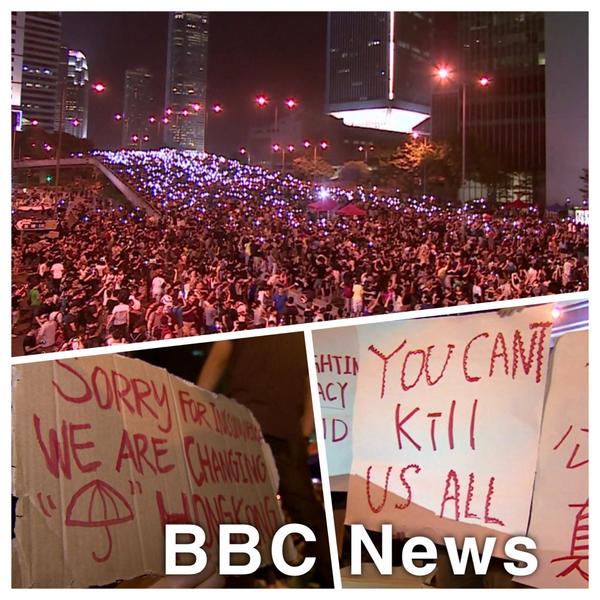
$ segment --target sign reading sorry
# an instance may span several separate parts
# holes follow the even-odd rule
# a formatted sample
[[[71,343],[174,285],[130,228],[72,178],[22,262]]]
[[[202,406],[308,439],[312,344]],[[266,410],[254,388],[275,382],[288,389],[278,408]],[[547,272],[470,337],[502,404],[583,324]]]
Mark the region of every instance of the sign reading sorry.
[[[14,586],[54,587],[100,585],[146,573],[164,573],[164,525],[178,523],[200,525],[207,535],[204,547],[211,558],[216,559],[219,523],[252,524],[259,532],[262,563],[270,562],[270,541],[284,521],[275,495],[277,486],[275,465],[259,427],[248,409],[222,396],[216,396],[141,361],[111,355],[15,366],[13,376],[13,434],[14,494],[18,497],[14,547]]]
[[[547,368],[551,326],[551,305],[524,309],[503,317],[499,313],[414,320],[362,326],[358,328],[360,372],[354,409],[353,454],[346,523],[361,523],[377,531],[383,523],[393,523],[395,532],[408,536],[423,535],[441,543],[444,536],[454,536],[459,544],[466,535],[482,540],[486,535],[498,538],[495,550],[501,554],[505,539],[526,533],[534,478]]]

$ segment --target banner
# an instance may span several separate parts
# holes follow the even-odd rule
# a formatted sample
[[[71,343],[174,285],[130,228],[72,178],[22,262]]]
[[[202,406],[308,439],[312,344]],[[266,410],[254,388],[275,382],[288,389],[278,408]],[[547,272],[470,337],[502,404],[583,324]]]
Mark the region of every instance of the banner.
[[[589,523],[588,482],[588,331],[567,333],[560,337],[553,352],[550,382],[544,414],[530,525],[528,534],[537,544],[538,569],[532,576],[516,578],[519,582],[535,587],[572,588],[588,586]]]
[[[361,523],[377,531],[383,523],[393,523],[395,533],[408,536],[423,535],[441,544],[445,535],[455,537],[460,544],[465,535],[497,538],[494,554],[502,557],[505,538],[526,534],[531,501],[544,395],[551,328],[551,304],[506,313],[493,313],[424,319],[361,326],[358,330],[360,371],[354,408],[353,455],[346,523]]]
[[[322,414],[327,461],[332,490],[347,489],[347,480],[352,460],[352,414],[359,368],[358,359],[358,347],[356,327],[342,327],[334,329],[318,330],[313,332],[319,398]]]
[[[218,556],[218,525],[222,523],[254,524],[260,534],[260,550],[263,563],[271,562],[270,543],[273,534],[284,522],[275,494],[277,487],[275,464],[251,411],[229,399],[207,392],[144,362],[113,355],[14,366],[13,375],[13,455],[14,495],[18,498],[13,558],[14,587],[56,587],[100,585],[149,573],[164,573],[164,524],[171,523],[197,524],[204,529],[209,563]]]

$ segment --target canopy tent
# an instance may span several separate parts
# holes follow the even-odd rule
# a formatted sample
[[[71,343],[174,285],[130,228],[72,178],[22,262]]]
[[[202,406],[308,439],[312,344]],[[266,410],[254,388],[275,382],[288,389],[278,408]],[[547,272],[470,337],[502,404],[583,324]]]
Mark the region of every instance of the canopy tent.
[[[364,210],[351,203],[341,208],[336,211],[338,215],[349,216],[364,216],[368,213]]]
[[[328,212],[336,209],[338,205],[336,201],[330,198],[326,198],[326,199],[311,203],[308,206],[309,208],[318,212]]]

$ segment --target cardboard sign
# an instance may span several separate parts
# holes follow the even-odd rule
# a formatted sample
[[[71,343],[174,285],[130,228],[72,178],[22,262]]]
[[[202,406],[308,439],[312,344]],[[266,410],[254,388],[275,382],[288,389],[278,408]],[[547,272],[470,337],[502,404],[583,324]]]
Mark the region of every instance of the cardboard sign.
[[[523,309],[503,316],[496,313],[434,318],[361,326],[358,331],[360,371],[354,413],[353,458],[346,523],[359,523],[378,531],[382,523],[393,523],[395,533],[408,536],[423,535],[441,544],[444,536],[454,536],[460,544],[464,536],[496,536],[495,554],[502,556],[506,537],[526,534],[534,479],[552,323],[551,305]]]
[[[328,468],[331,481],[331,490],[347,489],[347,478],[350,471],[352,459],[352,414],[358,374],[358,345],[356,327],[341,327],[336,329],[322,330],[313,332],[318,388],[323,424]]]
[[[13,559],[15,576],[13,586],[55,587],[99,585],[148,573],[164,573],[164,525],[168,523],[198,524],[205,530],[209,562],[217,557],[218,524],[241,523],[254,525],[260,533],[262,563],[270,562],[270,543],[273,534],[284,522],[275,494],[277,487],[273,458],[258,425],[248,409],[231,400],[203,390],[144,362],[111,355],[16,366],[13,373],[13,439],[14,495],[18,497]]]
[[[528,535],[537,542],[538,569],[533,575],[515,579],[520,582],[535,587],[569,588],[588,587],[588,556],[589,552],[588,525],[589,519],[588,492],[588,335],[587,331],[567,333],[560,337],[553,352],[550,382],[544,414],[530,525]]]

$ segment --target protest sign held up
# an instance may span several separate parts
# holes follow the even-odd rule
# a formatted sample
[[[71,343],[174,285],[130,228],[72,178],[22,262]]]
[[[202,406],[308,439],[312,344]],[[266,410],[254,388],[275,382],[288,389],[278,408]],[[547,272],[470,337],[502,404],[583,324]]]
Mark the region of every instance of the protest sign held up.
[[[526,534],[535,472],[545,386],[552,319],[550,305],[524,309],[507,316],[492,313],[368,325],[358,328],[360,375],[357,386],[354,412],[353,455],[346,523],[362,523],[377,531],[383,523],[392,523],[396,532],[407,536],[424,535],[441,544],[443,536],[454,536],[459,544],[466,535],[481,539],[490,534],[498,539],[495,552],[501,555],[506,538]]]
[[[588,586],[589,525],[588,480],[588,331],[567,333],[559,339],[553,354],[550,383],[544,413],[529,534],[536,541],[539,566],[533,575],[515,579],[525,584],[537,587],[572,588]]]
[[[56,587],[100,585],[145,574],[164,572],[164,525],[173,523],[198,524],[205,530],[208,561],[216,559],[219,523],[253,524],[260,533],[259,549],[263,563],[270,562],[270,542],[275,531],[284,523],[276,497],[277,477],[271,453],[251,412],[232,400],[205,391],[144,362],[111,355],[15,366],[13,373],[13,489],[18,499],[13,558],[14,586]]]

